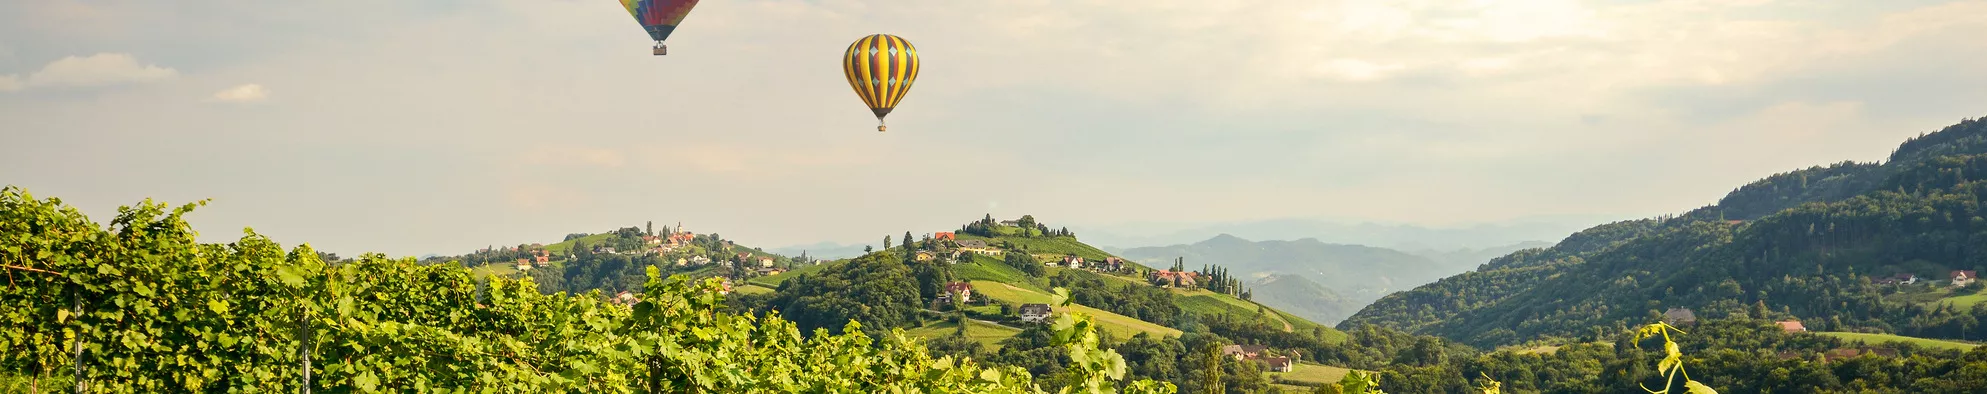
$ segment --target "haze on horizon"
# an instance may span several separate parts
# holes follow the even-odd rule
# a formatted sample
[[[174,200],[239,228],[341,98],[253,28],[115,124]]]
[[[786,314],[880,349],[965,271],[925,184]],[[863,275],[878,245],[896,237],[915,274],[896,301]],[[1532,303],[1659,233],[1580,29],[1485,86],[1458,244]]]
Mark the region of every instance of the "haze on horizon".
[[[247,226],[281,241],[342,253],[461,253],[484,245],[556,241],[566,233],[679,222],[756,246],[872,241],[882,235],[950,229],[987,213],[1006,218],[1027,214],[1070,228],[1145,222],[1204,223],[1315,217],[1445,227],[1559,216],[1630,218],[1677,212],[1712,202],[1735,186],[1773,173],[1842,160],[1877,161],[1907,137],[1987,113],[1987,1],[1529,1],[981,2],[733,1],[701,3],[670,39],[670,56],[650,56],[646,37],[619,7],[600,0],[395,1],[367,0],[270,4],[213,1],[119,2],[48,0],[0,3],[0,134],[11,149],[0,157],[0,180],[83,208],[98,222],[147,197],[175,204],[214,198],[196,214],[204,241],[229,241]],[[832,61],[852,39],[883,31],[916,43],[926,67],[881,134]]]

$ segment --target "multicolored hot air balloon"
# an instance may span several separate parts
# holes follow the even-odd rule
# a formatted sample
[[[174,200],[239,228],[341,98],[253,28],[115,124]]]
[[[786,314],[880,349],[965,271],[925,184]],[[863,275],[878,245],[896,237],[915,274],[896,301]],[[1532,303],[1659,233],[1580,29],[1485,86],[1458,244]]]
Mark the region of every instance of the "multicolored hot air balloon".
[[[696,4],[699,0],[616,0],[640,23],[650,36],[656,42],[653,53],[658,56],[667,54],[666,46],[663,42],[675,29]]]
[[[920,63],[916,48],[903,38],[887,34],[874,34],[862,38],[853,43],[846,51],[842,62],[845,74],[852,87],[879,120],[878,132],[885,132],[884,117],[892,111],[908,92],[920,71]]]

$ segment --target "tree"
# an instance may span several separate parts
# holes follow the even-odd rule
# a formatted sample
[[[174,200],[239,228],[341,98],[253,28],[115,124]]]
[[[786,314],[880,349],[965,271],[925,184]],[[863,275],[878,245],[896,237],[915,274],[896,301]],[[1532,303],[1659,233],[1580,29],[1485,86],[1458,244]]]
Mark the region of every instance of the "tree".
[[[883,248],[888,249],[892,247],[892,243],[891,236],[886,235],[883,241]]]
[[[903,243],[904,250],[907,256],[914,252],[913,236],[910,231],[906,231],[901,239]]]
[[[649,236],[655,236],[656,234],[654,228],[653,221],[647,221],[645,226],[646,234]]]

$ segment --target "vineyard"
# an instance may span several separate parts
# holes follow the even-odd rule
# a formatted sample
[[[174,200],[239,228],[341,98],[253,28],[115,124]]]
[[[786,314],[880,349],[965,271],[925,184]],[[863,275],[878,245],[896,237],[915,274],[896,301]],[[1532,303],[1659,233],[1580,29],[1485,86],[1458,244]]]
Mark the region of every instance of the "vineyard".
[[[822,329],[807,336],[775,313],[762,318],[726,312],[715,280],[694,283],[681,276],[662,277],[652,266],[639,303],[629,306],[610,304],[599,294],[541,294],[529,279],[480,282],[458,264],[422,265],[373,253],[344,263],[325,263],[307,244],[289,249],[251,231],[231,244],[200,244],[183,217],[201,203],[172,208],[152,201],[121,209],[106,229],[57,199],[38,200],[16,187],[0,191],[0,260],[6,281],[0,292],[0,366],[7,391],[170,392],[268,391],[283,392],[852,392],[856,391],[1010,393],[1041,392],[1040,383],[1051,379],[1070,392],[1173,393],[1172,384],[1147,380],[1121,383],[1126,365],[1115,351],[1101,348],[1093,323],[1081,314],[1064,314],[1056,323],[1056,344],[1066,349],[1072,366],[1061,376],[1030,376],[1025,369],[980,367],[974,361],[932,356],[923,345],[896,329],[877,340],[852,326],[835,336]]]
[[[481,279],[458,263],[426,264],[374,254],[328,262],[306,244],[288,249],[250,230],[230,244],[201,244],[183,217],[205,202],[175,207],[149,201],[121,209],[108,226],[99,225],[57,199],[37,200],[18,187],[0,189],[0,275],[0,390],[7,392],[333,392],[838,393],[882,390],[894,393],[1047,393],[1050,386],[1060,393],[1174,393],[1180,386],[1131,372],[1127,358],[1102,339],[1101,331],[1118,323],[1097,321],[1060,286],[1041,296],[1064,311],[1055,318],[1048,341],[1064,368],[1040,375],[1014,365],[988,366],[970,358],[937,353],[899,327],[877,333],[849,320],[838,335],[823,327],[806,334],[776,311],[761,316],[730,311],[717,279],[695,281],[648,266],[638,303],[612,304],[599,292],[543,294],[529,277]],[[1681,372],[1682,359],[1664,324],[1640,329],[1636,339],[1662,337],[1666,349],[1656,371],[1666,387],[1684,385],[1691,394],[1712,392]],[[1380,373],[1354,371],[1312,392],[1348,394],[1380,394]],[[1221,388],[1221,374],[1196,377],[1199,386]],[[1482,392],[1497,393],[1499,382],[1484,375]],[[1388,369],[1385,376],[1419,379]],[[1227,359],[1210,352],[1209,363]]]

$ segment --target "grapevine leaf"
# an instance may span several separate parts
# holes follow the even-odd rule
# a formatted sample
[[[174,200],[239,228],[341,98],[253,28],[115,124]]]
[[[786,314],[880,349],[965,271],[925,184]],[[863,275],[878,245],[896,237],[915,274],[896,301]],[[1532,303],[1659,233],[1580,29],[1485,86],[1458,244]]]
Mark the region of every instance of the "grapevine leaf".
[[[1688,380],[1684,383],[1687,390],[1687,394],[1719,394],[1715,390],[1695,380]]]

